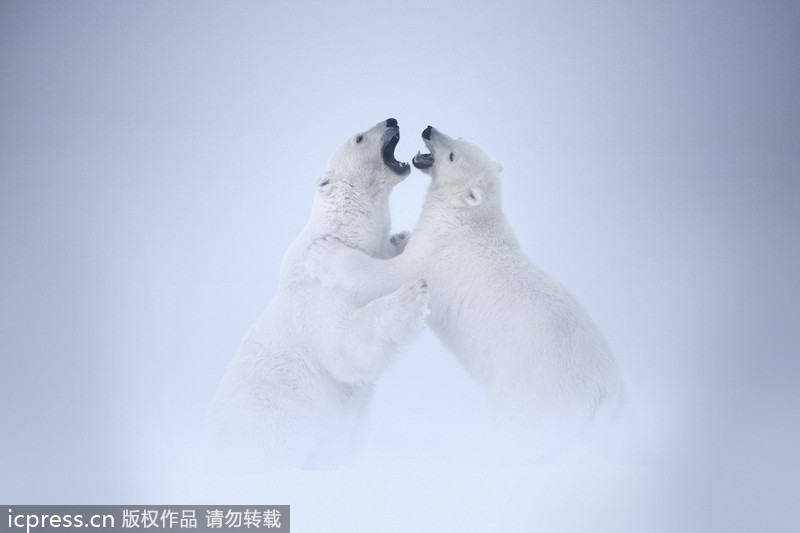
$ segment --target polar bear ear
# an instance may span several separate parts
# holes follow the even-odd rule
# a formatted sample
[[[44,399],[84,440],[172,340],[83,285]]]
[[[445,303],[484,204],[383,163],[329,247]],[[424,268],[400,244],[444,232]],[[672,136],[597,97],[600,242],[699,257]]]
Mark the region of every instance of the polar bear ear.
[[[478,187],[474,187],[469,190],[466,195],[465,199],[467,204],[474,207],[480,205],[483,197],[483,193],[482,189]]]

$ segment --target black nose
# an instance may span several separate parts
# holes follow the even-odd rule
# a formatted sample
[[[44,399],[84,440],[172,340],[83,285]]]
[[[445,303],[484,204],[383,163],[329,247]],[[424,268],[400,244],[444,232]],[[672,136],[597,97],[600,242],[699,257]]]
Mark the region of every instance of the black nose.
[[[386,122],[386,127],[397,127],[398,124],[396,119],[394,118],[389,118]]]
[[[430,140],[431,138],[431,132],[433,128],[429,125],[422,133],[422,138],[426,140]]]

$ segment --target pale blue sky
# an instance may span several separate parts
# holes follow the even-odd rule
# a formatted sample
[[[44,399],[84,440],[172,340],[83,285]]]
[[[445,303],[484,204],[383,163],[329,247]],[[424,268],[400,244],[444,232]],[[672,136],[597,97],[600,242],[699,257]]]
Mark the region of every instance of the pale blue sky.
[[[3,2],[0,8],[0,273],[0,349],[6,370],[0,375],[4,456],[16,458],[1,467],[16,484],[0,483],[0,500],[59,501],[69,487],[91,499],[110,494],[125,501],[132,487],[124,472],[177,462],[243,332],[273,295],[281,256],[307,219],[315,180],[338,145],[351,134],[390,116],[399,119],[402,137],[396,155],[406,161],[423,146],[418,135],[428,124],[478,143],[503,164],[504,208],[527,254],[578,294],[609,338],[648,428],[684,465],[733,454],[781,456],[782,423],[797,412],[798,229],[800,154],[800,11],[796,2],[490,2],[365,2]],[[431,335],[409,351],[377,387],[371,460],[426,464],[481,452],[470,448],[469,436],[486,430],[481,393]],[[393,195],[393,220],[397,230],[413,228],[428,178],[415,171]],[[96,470],[104,488],[70,481],[71,471]],[[48,500],[30,480],[33,472],[47,472],[53,497]],[[136,494],[148,499],[150,484],[139,479]],[[747,441],[739,428],[749,428],[765,438]]]

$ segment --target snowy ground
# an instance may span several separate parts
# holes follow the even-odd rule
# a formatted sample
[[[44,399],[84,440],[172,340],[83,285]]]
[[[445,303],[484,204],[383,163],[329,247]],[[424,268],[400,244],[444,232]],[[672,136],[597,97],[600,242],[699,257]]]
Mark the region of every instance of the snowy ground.
[[[583,5],[504,3],[483,7],[433,2],[399,6],[295,2],[288,4],[4,2],[0,9],[0,349],[4,367],[0,375],[0,501],[12,503],[290,503],[294,531],[753,531],[784,531],[799,518],[790,498],[797,474],[798,339],[800,188],[800,10],[796,2]],[[369,442],[358,468],[331,472],[289,472],[267,476],[214,476],[195,470],[197,432],[217,381],[243,334],[273,294],[281,256],[308,217],[314,180],[343,138],[392,115],[401,123],[398,157],[408,160],[423,146],[418,135],[429,124],[477,142],[504,165],[504,208],[528,255],[579,295],[613,345],[656,457],[646,465],[543,466],[521,470],[492,466],[485,406],[479,391],[430,332],[378,383]],[[428,179],[416,171],[392,195],[395,230],[414,228]]]

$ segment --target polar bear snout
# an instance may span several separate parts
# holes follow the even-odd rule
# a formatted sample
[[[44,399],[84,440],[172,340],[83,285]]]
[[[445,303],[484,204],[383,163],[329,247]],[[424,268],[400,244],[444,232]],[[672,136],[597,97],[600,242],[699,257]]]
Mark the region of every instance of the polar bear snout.
[[[386,122],[386,127],[390,128],[394,127],[398,127],[398,123],[396,119],[394,118],[388,118]]]
[[[456,140],[434,127],[429,125],[423,131],[421,135],[427,147],[431,149],[433,145],[452,145]]]
[[[412,160],[412,164],[418,169],[424,171],[431,168],[435,161],[434,151],[432,146],[432,138],[434,134],[441,135],[436,129],[429,125],[423,130],[422,135],[421,135],[426,145],[430,151],[429,153],[424,153],[418,152]]]

